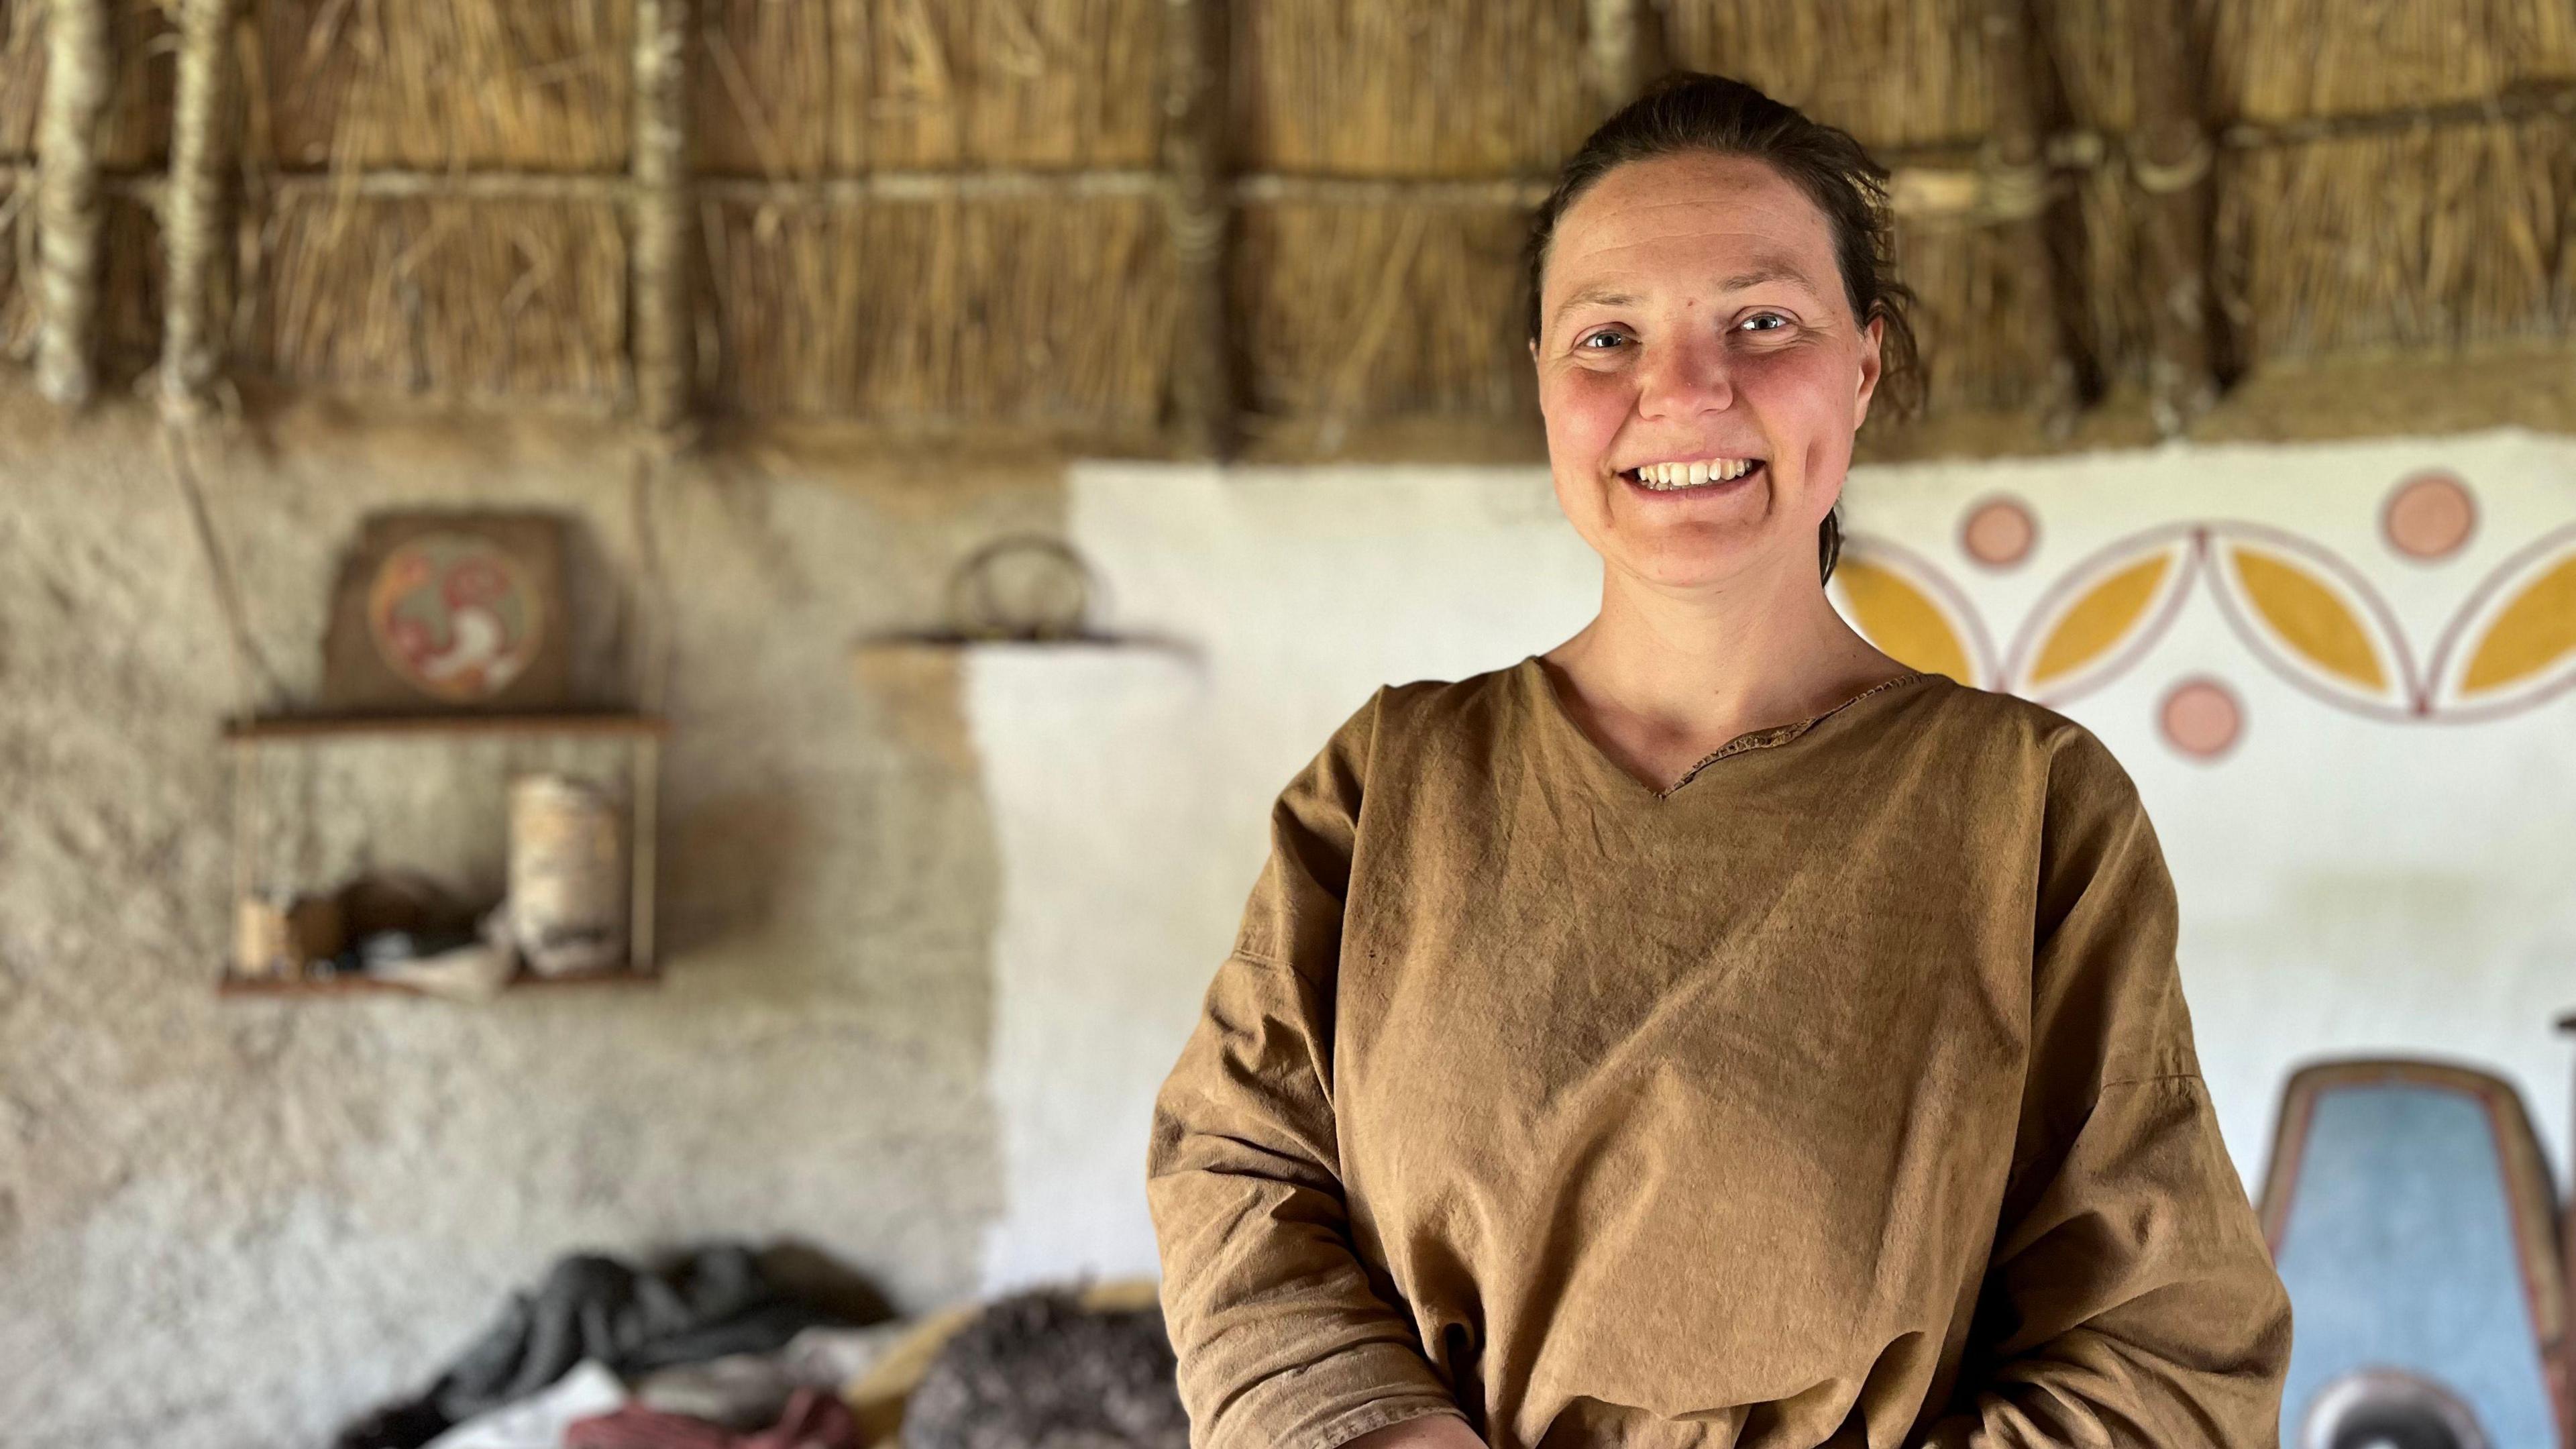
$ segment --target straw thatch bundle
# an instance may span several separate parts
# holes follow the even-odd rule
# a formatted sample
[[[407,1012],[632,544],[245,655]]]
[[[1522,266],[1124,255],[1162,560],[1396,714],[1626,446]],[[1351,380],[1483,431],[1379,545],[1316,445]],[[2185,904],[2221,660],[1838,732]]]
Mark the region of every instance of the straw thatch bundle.
[[[1409,4],[1318,3],[1314,0],[1240,0],[1233,7],[1233,140],[1238,164],[1248,170],[1359,176],[1478,177],[1529,175],[1551,169],[1601,118],[1586,81],[1584,0],[1420,0]]]
[[[809,4],[724,0],[700,5],[692,51],[699,173],[815,183],[816,191],[720,191],[700,203],[699,392],[707,407],[741,416],[867,416],[905,427],[997,419],[1150,436],[1169,380],[1175,323],[1173,258],[1163,217],[1145,185],[1048,186],[1046,171],[1152,168],[1160,148],[1160,67],[1167,0],[839,0]],[[1014,194],[972,199],[931,190],[904,197],[852,191],[872,174],[998,167],[1032,179]]]
[[[2223,279],[2252,349],[2267,360],[2393,347],[2455,348],[2517,338],[2563,336],[2570,320],[2571,256],[2565,233],[2576,190],[2576,130],[2561,116],[2513,122],[2448,126],[2251,149],[2232,157],[2220,190],[2219,253],[2233,260]]]
[[[612,403],[626,387],[625,338],[627,258],[622,220],[613,204],[426,196],[385,198],[336,195],[318,186],[282,190],[252,212],[231,342],[236,362],[292,383],[489,398],[571,397]]]
[[[2211,78],[2220,114],[2230,119],[2277,122],[2482,100],[2531,84],[2576,79],[2576,10],[2561,0],[2290,0],[2233,1],[2216,6]]]
[[[96,140],[99,165],[112,173],[153,165],[166,156],[171,93],[169,68],[161,54],[167,43],[170,22],[159,0],[109,0],[105,13],[116,70]],[[0,159],[17,160],[33,156],[46,67],[43,31],[45,0],[0,0]]]
[[[94,127],[85,93],[55,110],[51,162],[36,156],[50,0],[0,0],[0,351],[24,359],[40,329],[28,286],[38,173],[53,182],[55,278],[97,276],[98,308],[47,301],[43,355],[139,368],[161,329],[163,251],[153,203],[213,246],[181,250],[171,389],[225,368],[310,387],[617,408],[677,428],[693,409],[744,419],[857,418],[876,428],[1076,434],[1151,451],[1240,436],[1273,457],[1368,448],[1418,422],[1527,443],[1531,403],[1515,266],[1526,214],[1558,161],[1633,82],[1667,64],[1739,74],[1857,134],[1896,169],[1899,274],[1917,290],[1933,418],[2019,419],[2023,437],[2065,436],[2071,409],[2134,406],[2166,433],[2188,427],[2222,384],[2400,348],[2466,353],[2563,340],[2576,305],[2576,9],[2545,0],[1837,0],[559,0],[240,0],[236,34],[171,28],[172,0],[94,0],[115,79]],[[156,185],[171,149],[174,76],[225,65],[228,85],[195,84],[184,185]],[[101,225],[94,254],[78,204],[95,175]],[[2380,427],[2388,410],[2357,396],[2350,427]]]
[[[1906,226],[1900,236],[1900,273],[1919,295],[1915,318],[1924,365],[1925,405],[1933,410],[2018,408],[2043,395],[2063,365],[2048,274],[2031,268],[2011,234],[1990,224],[1921,221]]]
[[[595,173],[624,166],[631,145],[632,0],[577,0],[538,7],[488,0],[393,5],[377,0],[250,0],[243,18],[240,155],[252,178],[243,194],[228,335],[233,366],[293,384],[468,397],[616,403],[627,394],[628,241],[621,206],[602,194],[463,195],[440,190],[442,172]],[[355,183],[373,171],[410,184],[363,192]],[[265,178],[319,169],[347,180],[322,183]]]
[[[42,0],[0,0],[0,157],[15,159],[31,155],[42,93],[44,65],[44,44],[41,25]]]
[[[1669,53],[1675,65],[1739,77],[1878,148],[1975,141],[1993,131],[1996,122],[1995,98],[2009,82],[1995,74],[1982,23],[1992,0],[1854,0],[1830,5],[1784,4],[1773,0],[1668,0],[1665,9]]]
[[[812,178],[894,170],[969,166],[1082,167],[1151,166],[1157,148],[1157,67],[1165,0],[700,0],[694,93],[699,168],[706,174]]]
[[[33,185],[13,179],[0,180],[0,355],[19,365],[30,364],[36,345],[37,318],[30,289],[21,282],[36,270],[34,229],[25,216],[33,201]]]
[[[103,207],[98,351],[107,374],[120,382],[139,374],[155,353],[160,332],[163,281],[157,228],[149,208],[130,198],[114,197]],[[35,349],[38,322],[32,289],[21,284],[37,267],[30,186],[0,180],[0,357],[20,366],[30,363]]]
[[[250,109],[243,151],[253,161],[288,168],[501,169],[580,172],[620,168],[628,155],[632,0],[440,0],[436,3],[390,3],[386,0],[250,0],[252,42],[242,47]]]
[[[2179,0],[2095,0],[2085,4],[2051,7],[2041,37],[2067,123],[2101,132],[2121,132],[2137,123],[2136,34],[2141,6],[2157,6],[2161,22],[2182,27],[2195,48],[2205,43],[2194,22],[2202,18],[2206,8]]]
[[[1524,346],[1518,257],[1527,215],[1517,207],[1422,204],[1392,206],[1276,201],[1246,207],[1236,257],[1234,288],[1256,412],[1268,418],[1314,419],[1340,428],[1393,415],[1510,416],[1531,406],[1531,371]]]
[[[155,0],[115,0],[104,11],[113,69],[92,140],[100,173],[121,186],[99,202],[98,310],[92,352],[110,376],[123,381],[147,365],[160,331],[161,270],[157,233],[151,212],[123,184],[163,160],[168,148],[170,103],[169,68],[153,59],[168,37],[168,19]],[[34,281],[38,269],[37,188],[32,166],[47,70],[43,0],[0,0],[0,161],[13,169],[0,173],[0,358],[29,365],[36,353],[39,322]]]
[[[710,404],[754,415],[860,415],[906,425],[999,418],[1094,425],[1105,431],[1150,429],[1169,373],[1173,326],[1167,237],[1152,199],[1110,197],[1077,200],[879,201],[843,206],[710,202],[701,209],[705,267],[701,330],[715,345],[702,355],[702,388]]]
[[[153,211],[138,199],[112,196],[103,208],[98,347],[111,376],[121,381],[140,373],[155,354],[162,321],[163,256]]]
[[[2576,12],[2557,0],[2409,0],[2359,7],[2316,0],[2273,0],[2218,10],[2211,61],[2212,107],[2219,115],[2264,125],[2240,126],[2217,177],[2216,278],[2253,367],[2412,348],[2458,349],[2564,336],[2572,314],[2570,235],[2576,197]]]
[[[2075,223],[2064,234],[2080,250],[2066,261],[2076,278],[2083,303],[2081,315],[2067,319],[2085,360],[2099,370],[2105,386],[2140,382],[2152,344],[2151,300],[2139,283],[2138,247],[2130,243],[2140,224],[2141,198],[2123,169],[2107,164],[2084,168],[2065,179]]]

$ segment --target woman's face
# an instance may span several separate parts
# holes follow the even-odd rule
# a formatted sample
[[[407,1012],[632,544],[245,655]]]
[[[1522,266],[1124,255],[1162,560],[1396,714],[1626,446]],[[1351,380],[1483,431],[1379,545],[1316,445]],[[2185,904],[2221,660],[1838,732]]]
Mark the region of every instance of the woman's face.
[[[1859,325],[1841,282],[1827,217],[1792,183],[1761,161],[1699,152],[1626,164],[1603,177],[1560,216],[1542,283],[1539,338],[1532,344],[1556,494],[1570,521],[1608,565],[1662,588],[1686,590],[1793,564],[1815,578],[1817,528],[1838,497],[1855,436],[1880,375],[1879,324]]]

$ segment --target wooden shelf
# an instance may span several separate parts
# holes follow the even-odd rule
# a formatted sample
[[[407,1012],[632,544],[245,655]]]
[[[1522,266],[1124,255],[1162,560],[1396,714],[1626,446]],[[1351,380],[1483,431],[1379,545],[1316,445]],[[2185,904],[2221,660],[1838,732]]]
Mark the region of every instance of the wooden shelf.
[[[231,752],[236,902],[249,899],[261,884],[256,804],[266,744],[366,739],[432,739],[537,737],[609,739],[623,741],[627,779],[625,846],[628,887],[627,962],[619,969],[552,977],[523,972],[503,987],[644,986],[657,983],[654,950],[660,752],[670,725],[660,716],[625,711],[594,710],[480,714],[282,714],[227,722],[221,733]],[[233,996],[307,997],[379,993],[434,995],[402,983],[356,973],[319,979],[240,977],[225,968],[218,977],[218,994]]]
[[[556,712],[517,714],[396,715],[281,715],[229,722],[223,728],[223,739],[239,746],[274,741],[399,736],[550,735],[659,738],[668,733],[668,722],[659,716],[612,712]]]
[[[318,979],[242,977],[227,971],[218,978],[217,993],[222,996],[265,997],[389,994],[431,996],[438,995],[405,983],[353,973]],[[549,976],[522,971],[505,983],[504,989],[576,987],[648,987],[660,984],[659,971],[618,969]]]

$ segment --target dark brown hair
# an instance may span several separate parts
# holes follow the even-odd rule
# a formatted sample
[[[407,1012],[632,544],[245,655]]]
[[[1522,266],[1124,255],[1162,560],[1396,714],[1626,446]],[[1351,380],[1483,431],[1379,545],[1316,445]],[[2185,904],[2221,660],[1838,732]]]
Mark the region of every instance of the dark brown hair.
[[[1563,166],[1556,185],[1535,215],[1524,254],[1528,335],[1534,343],[1542,332],[1541,286],[1556,227],[1567,208],[1611,172],[1630,163],[1679,154],[1712,153],[1760,160],[1799,188],[1823,213],[1832,237],[1838,268],[1854,315],[1864,327],[1873,319],[1882,321],[1880,393],[1898,413],[1910,413],[1920,397],[1919,359],[1909,313],[1914,295],[1894,275],[1892,222],[1886,188],[1888,174],[1848,132],[1815,121],[1742,81],[1682,71],[1664,79],[1599,126]],[[1829,580],[1842,545],[1838,506],[1819,526],[1819,570]]]

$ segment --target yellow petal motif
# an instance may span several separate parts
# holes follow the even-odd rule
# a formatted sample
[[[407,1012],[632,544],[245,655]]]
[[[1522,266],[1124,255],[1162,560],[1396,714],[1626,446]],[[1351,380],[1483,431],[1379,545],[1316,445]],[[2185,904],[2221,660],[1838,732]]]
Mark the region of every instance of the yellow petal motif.
[[[2341,597],[2306,568],[2281,557],[2238,546],[2226,551],[2245,598],[2285,645],[2321,671],[2374,693],[2384,692],[2388,681],[2380,651],[2370,632]]]
[[[2527,680],[2576,649],[2576,555],[2570,555],[2542,573],[2494,617],[2466,670],[2459,689],[2465,695],[2506,687]]]
[[[1836,565],[1835,578],[1847,605],[1850,620],[1876,647],[1913,669],[1942,674],[1962,683],[1975,684],[1966,647],[1957,628],[1926,591],[1888,567],[1847,555]]]
[[[2172,554],[2161,553],[2104,577],[2065,610],[2048,634],[2030,670],[2029,683],[2035,688],[2091,665],[2118,645],[2136,628],[2159,593],[2174,562]]]

